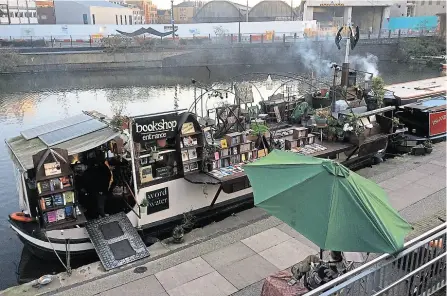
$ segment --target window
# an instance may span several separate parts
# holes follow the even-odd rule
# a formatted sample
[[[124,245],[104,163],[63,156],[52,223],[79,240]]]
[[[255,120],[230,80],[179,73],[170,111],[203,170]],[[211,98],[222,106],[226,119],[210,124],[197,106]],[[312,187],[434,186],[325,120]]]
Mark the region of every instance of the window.
[[[422,1],[421,2],[421,6],[425,4],[425,0],[424,0]]]
[[[123,18],[121,14],[120,16],[120,23],[122,26],[123,22]]]
[[[430,0],[428,1],[428,5],[432,5],[432,2],[434,1]]]
[[[124,16],[125,21],[125,25],[127,25],[127,15]]]
[[[437,0],[436,5],[440,5],[441,3],[441,1],[438,1]]]
[[[84,24],[88,24],[88,19],[87,14],[83,14],[83,22]]]
[[[132,17],[133,16],[129,15],[129,24],[132,25]]]
[[[15,17],[18,17],[18,12],[15,12]]]
[[[118,25],[118,15],[116,15],[116,25]]]
[[[23,12],[19,12],[19,17],[23,17],[23,15],[24,17]]]
[[[95,24],[96,24],[95,15],[96,14],[92,14],[92,23]]]
[[[35,17],[37,16],[37,13],[35,12],[32,13],[34,18]]]

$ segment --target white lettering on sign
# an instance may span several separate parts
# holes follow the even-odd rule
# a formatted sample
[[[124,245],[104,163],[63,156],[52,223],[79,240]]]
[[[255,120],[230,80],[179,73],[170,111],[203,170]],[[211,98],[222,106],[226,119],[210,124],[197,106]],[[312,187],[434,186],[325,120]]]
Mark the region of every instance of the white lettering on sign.
[[[432,125],[436,125],[442,121],[445,121],[446,119],[446,115],[444,115],[440,117],[435,119],[435,120],[432,121]]]
[[[145,125],[141,125],[137,123],[136,124],[136,132],[141,133],[156,133],[166,131],[174,131],[174,130],[177,125],[177,121],[165,121],[163,118],[160,122],[156,122],[152,121],[152,123]]]

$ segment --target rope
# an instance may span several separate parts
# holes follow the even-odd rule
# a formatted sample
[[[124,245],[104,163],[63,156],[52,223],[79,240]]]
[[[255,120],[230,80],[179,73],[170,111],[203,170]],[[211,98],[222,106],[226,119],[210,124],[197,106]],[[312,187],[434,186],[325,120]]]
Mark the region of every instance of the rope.
[[[47,238],[47,240],[50,244],[54,252],[61,263],[66,270],[68,274],[71,274],[71,269],[66,266],[61,259],[54,247],[52,243],[49,239],[47,235],[47,234],[46,230],[44,233],[46,238]]]

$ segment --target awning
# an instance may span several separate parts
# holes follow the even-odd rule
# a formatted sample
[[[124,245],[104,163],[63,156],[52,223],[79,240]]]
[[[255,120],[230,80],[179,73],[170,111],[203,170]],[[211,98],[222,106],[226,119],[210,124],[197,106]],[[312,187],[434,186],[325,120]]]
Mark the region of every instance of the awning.
[[[48,130],[42,129],[46,134],[32,134],[33,138],[27,139],[22,135],[6,140],[7,145],[11,151],[14,157],[24,170],[33,169],[33,163],[32,156],[41,151],[49,147],[52,148],[60,148],[68,150],[68,154],[72,155],[92,149],[99,146],[120,135],[121,133],[111,128],[105,123],[105,127],[92,131],[91,125],[84,130],[80,129],[85,126],[85,119],[77,121],[71,121],[71,126],[57,126],[55,123],[52,130]],[[58,141],[56,145],[47,146],[41,139],[44,138],[58,137],[62,133],[73,136],[70,136],[65,137],[66,140],[62,142]],[[92,117],[91,121],[103,122]],[[39,128],[33,128],[34,131]],[[27,134],[26,131],[21,134]],[[65,121],[69,122],[70,118]]]

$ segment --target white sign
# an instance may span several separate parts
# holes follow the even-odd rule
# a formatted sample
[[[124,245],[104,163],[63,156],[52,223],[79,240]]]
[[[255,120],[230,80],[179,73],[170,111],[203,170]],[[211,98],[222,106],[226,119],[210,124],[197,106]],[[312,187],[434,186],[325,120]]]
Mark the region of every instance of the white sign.
[[[46,176],[50,176],[60,174],[62,173],[60,165],[60,163],[56,162],[51,162],[53,163],[48,163],[44,164],[45,177]]]

